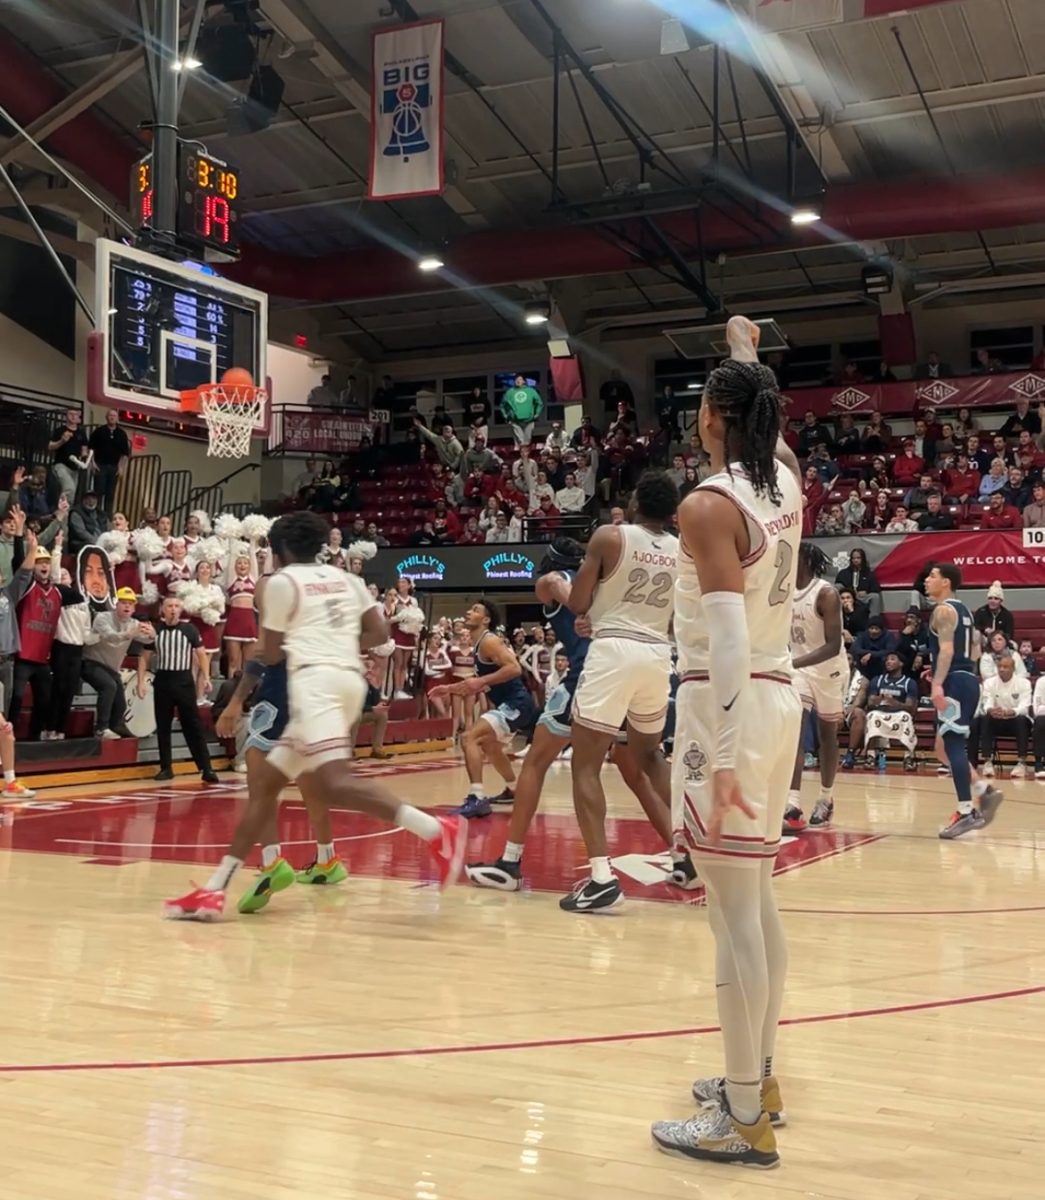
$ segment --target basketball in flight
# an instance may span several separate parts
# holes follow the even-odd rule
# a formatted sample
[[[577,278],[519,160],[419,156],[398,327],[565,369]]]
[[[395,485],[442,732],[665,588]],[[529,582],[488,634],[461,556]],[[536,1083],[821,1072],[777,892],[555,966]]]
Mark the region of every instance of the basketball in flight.
[[[254,381],[250,371],[242,367],[231,367],[222,374],[221,383],[231,386],[254,386]]]

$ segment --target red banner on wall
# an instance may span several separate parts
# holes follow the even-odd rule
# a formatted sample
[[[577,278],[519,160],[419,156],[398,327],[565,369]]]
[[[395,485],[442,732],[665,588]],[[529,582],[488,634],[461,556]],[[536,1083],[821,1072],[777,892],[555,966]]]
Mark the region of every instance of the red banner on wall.
[[[905,535],[894,542],[881,558],[870,562],[882,587],[908,587],[928,562],[953,562],[961,569],[963,587],[986,587],[996,580],[1014,587],[1041,587],[1045,579],[1045,548],[1025,548],[1022,530],[1008,531],[976,531],[937,532]],[[877,539],[859,538],[857,543],[864,547]]]
[[[845,414],[864,415],[876,410],[882,413],[909,416],[926,407],[952,411],[962,408],[1012,406],[1019,399],[1025,399],[1035,406],[1045,400],[1045,374],[1031,371],[1021,373],[919,380],[881,384],[850,384],[833,387],[788,389],[785,393],[790,402],[790,417],[795,420],[810,408],[820,417]]]
[[[282,440],[286,452],[310,452],[320,454],[340,454],[357,447],[362,437],[371,435],[371,425],[366,421],[353,416],[328,413],[284,410],[282,410]]]

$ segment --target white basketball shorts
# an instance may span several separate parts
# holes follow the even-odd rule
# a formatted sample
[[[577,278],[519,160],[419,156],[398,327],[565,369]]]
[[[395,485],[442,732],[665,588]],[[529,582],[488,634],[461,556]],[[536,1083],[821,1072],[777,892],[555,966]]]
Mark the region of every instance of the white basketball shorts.
[[[838,722],[843,721],[845,696],[849,681],[849,671],[839,666],[826,663],[812,667],[800,669],[795,673],[795,684],[801,697],[803,705],[807,710],[815,710],[820,720]]]
[[[668,704],[671,674],[670,646],[614,637],[594,639],[589,648],[573,700],[572,719],[573,725],[616,736],[625,720],[638,732],[659,735],[664,727]]]
[[[707,681],[682,681],[676,699],[676,730],[672,768],[672,816],[676,842],[688,845],[700,856],[737,866],[754,865],[775,858],[779,847],[783,817],[801,729],[802,703],[790,680],[753,679],[744,698],[743,726],[735,770],[742,794],[758,808],[754,819],[733,808],[724,819],[721,838],[714,846],[707,839],[712,807],[712,754],[716,717],[711,686]]]
[[[366,681],[360,673],[344,667],[317,664],[289,672],[288,685],[290,719],[284,732],[268,756],[268,762],[289,779],[295,779],[329,762],[351,759],[350,732],[362,714],[367,691]]]

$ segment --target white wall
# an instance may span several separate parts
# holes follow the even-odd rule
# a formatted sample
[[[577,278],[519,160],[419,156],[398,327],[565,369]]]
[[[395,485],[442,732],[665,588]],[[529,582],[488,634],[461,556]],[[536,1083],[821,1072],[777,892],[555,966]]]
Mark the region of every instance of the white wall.
[[[271,399],[276,406],[306,404],[310,390],[320,384],[322,375],[329,372],[329,362],[309,352],[270,341],[267,346],[267,373],[271,383]]]
[[[75,362],[29,332],[6,316],[0,315],[0,382],[12,385],[50,392],[65,397],[75,396]]]

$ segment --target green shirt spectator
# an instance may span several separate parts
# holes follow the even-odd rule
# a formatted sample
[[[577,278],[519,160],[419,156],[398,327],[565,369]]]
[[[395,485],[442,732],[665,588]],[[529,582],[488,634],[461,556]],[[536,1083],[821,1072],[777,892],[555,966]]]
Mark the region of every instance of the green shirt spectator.
[[[540,416],[543,409],[543,402],[538,392],[527,384],[522,374],[515,376],[514,386],[506,390],[501,401],[501,412],[510,425],[517,445],[527,444],[531,441],[534,423]]]

